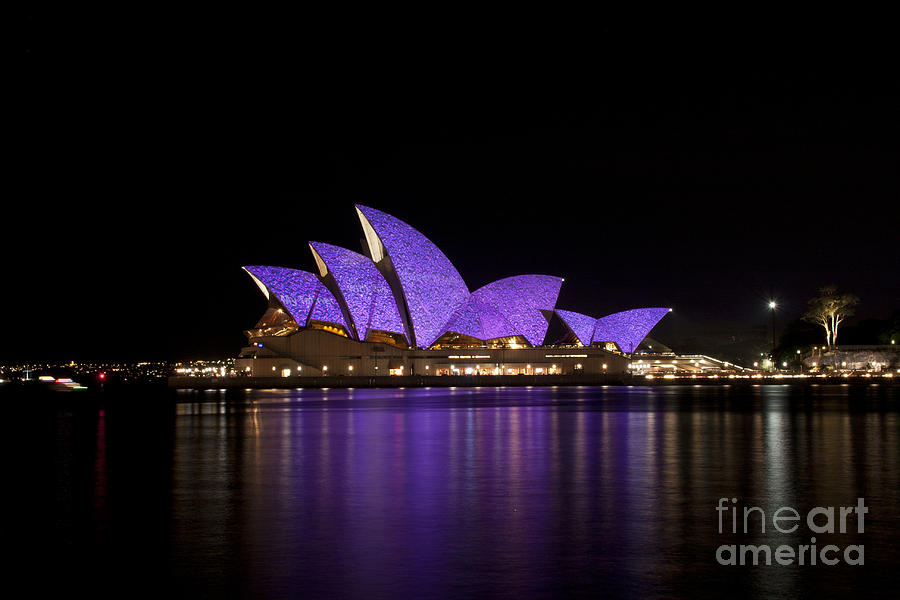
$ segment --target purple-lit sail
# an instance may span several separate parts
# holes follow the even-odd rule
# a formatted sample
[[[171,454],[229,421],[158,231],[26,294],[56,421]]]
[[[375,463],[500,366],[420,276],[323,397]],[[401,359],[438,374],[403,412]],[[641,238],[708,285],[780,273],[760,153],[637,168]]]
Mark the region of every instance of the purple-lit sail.
[[[562,278],[544,275],[521,275],[503,279],[490,283],[471,294],[479,302],[495,310],[512,326],[513,331],[502,335],[523,335],[532,346],[541,346],[549,324],[540,310],[553,310],[562,284]]]
[[[404,335],[404,328],[391,291],[385,279],[368,257],[344,248],[319,242],[310,242],[310,246],[321,259],[335,280],[355,325],[360,340],[365,340],[369,329],[377,329]]]
[[[321,282],[317,281],[317,295],[316,300],[309,317],[310,319],[328,322],[342,325],[346,330],[347,326],[340,305],[334,296]]]
[[[445,330],[463,334],[483,340],[516,335],[515,329],[499,311],[479,301],[473,294],[469,300],[456,314],[444,328]]]
[[[616,313],[597,319],[592,338],[592,342],[603,342],[612,341],[617,343],[621,351],[628,353],[632,353],[652,329],[671,309],[665,308],[641,308]]]
[[[265,286],[279,301],[301,327],[306,325],[308,318],[331,322],[347,327],[338,305],[334,297],[313,273],[288,268],[264,266],[247,266],[243,268]]]
[[[557,309],[555,311],[560,317],[568,328],[573,332],[580,342],[584,345],[590,345],[596,322],[595,318],[576,312]]]
[[[315,274],[294,269],[264,266],[245,267],[268,298],[272,293],[300,326],[306,326],[309,319],[334,323],[349,329],[344,316],[349,315],[361,340],[373,329],[399,334],[412,333],[419,348],[429,347],[445,332],[450,331],[485,340],[522,335],[532,347],[542,345],[548,326],[545,312],[554,310],[563,279],[545,275],[521,275],[495,281],[470,294],[464,281],[446,256],[426,237],[404,222],[378,210],[356,205],[372,258],[333,245],[316,242],[310,244],[322,277],[331,274],[339,292],[337,299]],[[620,312],[595,320],[586,315],[564,310],[555,311],[581,343],[615,342],[623,352],[632,352],[669,309],[665,308],[644,308]],[[401,295],[409,314],[409,323],[405,325],[395,298],[394,291]],[[380,268],[386,256],[394,270]]]
[[[265,266],[246,266],[243,268],[266,287],[280,302],[300,326],[305,326],[308,317],[317,293],[318,278],[312,273],[288,268]]]
[[[376,329],[398,334],[404,338],[402,339],[407,339],[404,327],[396,305],[396,301],[392,292],[381,274],[379,273],[380,281],[385,285],[379,285],[374,288],[370,313],[370,318],[367,326],[368,330],[372,330]]]
[[[486,304],[473,295],[474,301],[482,326],[484,339],[493,339],[503,337],[513,336],[518,334],[514,325],[496,308]]]
[[[467,335],[479,339],[485,339],[483,336],[483,328],[480,321],[477,308],[474,303],[474,299],[470,297],[469,301],[457,310],[453,317],[448,321],[444,328],[445,330]]]
[[[380,260],[380,251],[366,229],[370,224],[393,264],[406,301],[416,346],[429,347],[443,331],[445,323],[469,299],[469,291],[464,281],[450,261],[430,240],[406,223],[390,215],[368,207],[356,205],[363,219],[363,225],[373,258],[376,262]]]

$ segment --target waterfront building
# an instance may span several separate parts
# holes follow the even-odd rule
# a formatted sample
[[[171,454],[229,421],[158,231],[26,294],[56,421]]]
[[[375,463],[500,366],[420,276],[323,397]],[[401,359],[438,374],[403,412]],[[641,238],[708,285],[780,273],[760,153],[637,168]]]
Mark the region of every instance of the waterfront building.
[[[731,362],[703,354],[679,354],[657,340],[647,337],[642,341],[631,355],[631,361],[628,368],[633,375],[656,376],[722,375],[747,373],[751,370]]]
[[[245,332],[249,342],[235,362],[236,372],[255,377],[417,375],[543,375],[626,373],[629,356],[670,308],[635,308],[597,318],[555,307],[563,279],[552,275],[531,274],[506,277],[471,292],[452,262],[425,236],[405,222],[379,210],[359,205],[355,206],[364,234],[363,254],[319,241],[308,243],[318,272],[268,266],[243,267],[270,303],[255,327]]]

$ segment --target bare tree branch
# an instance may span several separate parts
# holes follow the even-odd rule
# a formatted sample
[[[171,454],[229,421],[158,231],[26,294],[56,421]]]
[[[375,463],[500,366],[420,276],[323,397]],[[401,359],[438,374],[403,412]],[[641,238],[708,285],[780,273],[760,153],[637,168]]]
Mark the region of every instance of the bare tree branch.
[[[859,298],[854,294],[847,292],[839,292],[835,285],[827,285],[819,289],[820,296],[808,300],[809,308],[803,315],[802,319],[821,326],[825,329],[826,344],[829,348],[836,344],[838,328],[845,318],[854,314],[854,306],[859,303]]]

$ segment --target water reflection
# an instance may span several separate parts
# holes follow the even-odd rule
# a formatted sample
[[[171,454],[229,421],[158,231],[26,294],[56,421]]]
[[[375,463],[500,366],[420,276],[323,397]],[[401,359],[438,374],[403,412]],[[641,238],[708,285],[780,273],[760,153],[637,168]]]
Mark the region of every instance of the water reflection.
[[[166,502],[148,501],[153,510],[166,512],[153,551],[165,557],[167,572],[180,592],[206,595],[400,597],[491,595],[514,597],[601,593],[621,597],[718,597],[724,594],[753,597],[840,596],[890,583],[900,558],[891,543],[900,530],[900,431],[893,387],[688,386],[650,388],[590,387],[369,390],[274,390],[183,394],[166,421],[172,462],[159,463],[154,485],[165,487]],[[851,504],[865,496],[868,507],[865,578],[848,565],[805,569],[780,567],[726,568],[715,563],[715,549],[721,542],[715,508],[720,496],[767,509]],[[112,512],[104,526],[107,487],[137,496],[139,485],[121,483],[122,472],[106,468],[107,432],[115,426],[101,415],[95,417],[92,482],[95,529],[122,527]],[[776,537],[752,518],[750,533],[738,537],[738,543],[806,543],[801,535]],[[57,439],[68,440],[72,433],[61,430]],[[134,422],[122,420],[123,435]]]

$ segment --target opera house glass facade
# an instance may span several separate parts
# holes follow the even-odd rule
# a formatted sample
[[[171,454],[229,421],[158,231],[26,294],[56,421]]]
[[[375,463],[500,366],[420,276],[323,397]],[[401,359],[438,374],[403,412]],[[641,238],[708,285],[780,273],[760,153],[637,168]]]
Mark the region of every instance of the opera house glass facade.
[[[555,307],[563,280],[555,276],[534,274],[510,276],[471,291],[452,263],[436,245],[409,224],[379,210],[359,205],[355,206],[365,238],[364,254],[322,242],[308,243],[318,272],[268,266],[244,266],[270,304],[255,328],[246,332],[250,344],[243,349],[236,365],[246,375],[258,377],[420,375],[527,375],[625,372],[628,356],[670,308],[637,308],[597,318]]]

